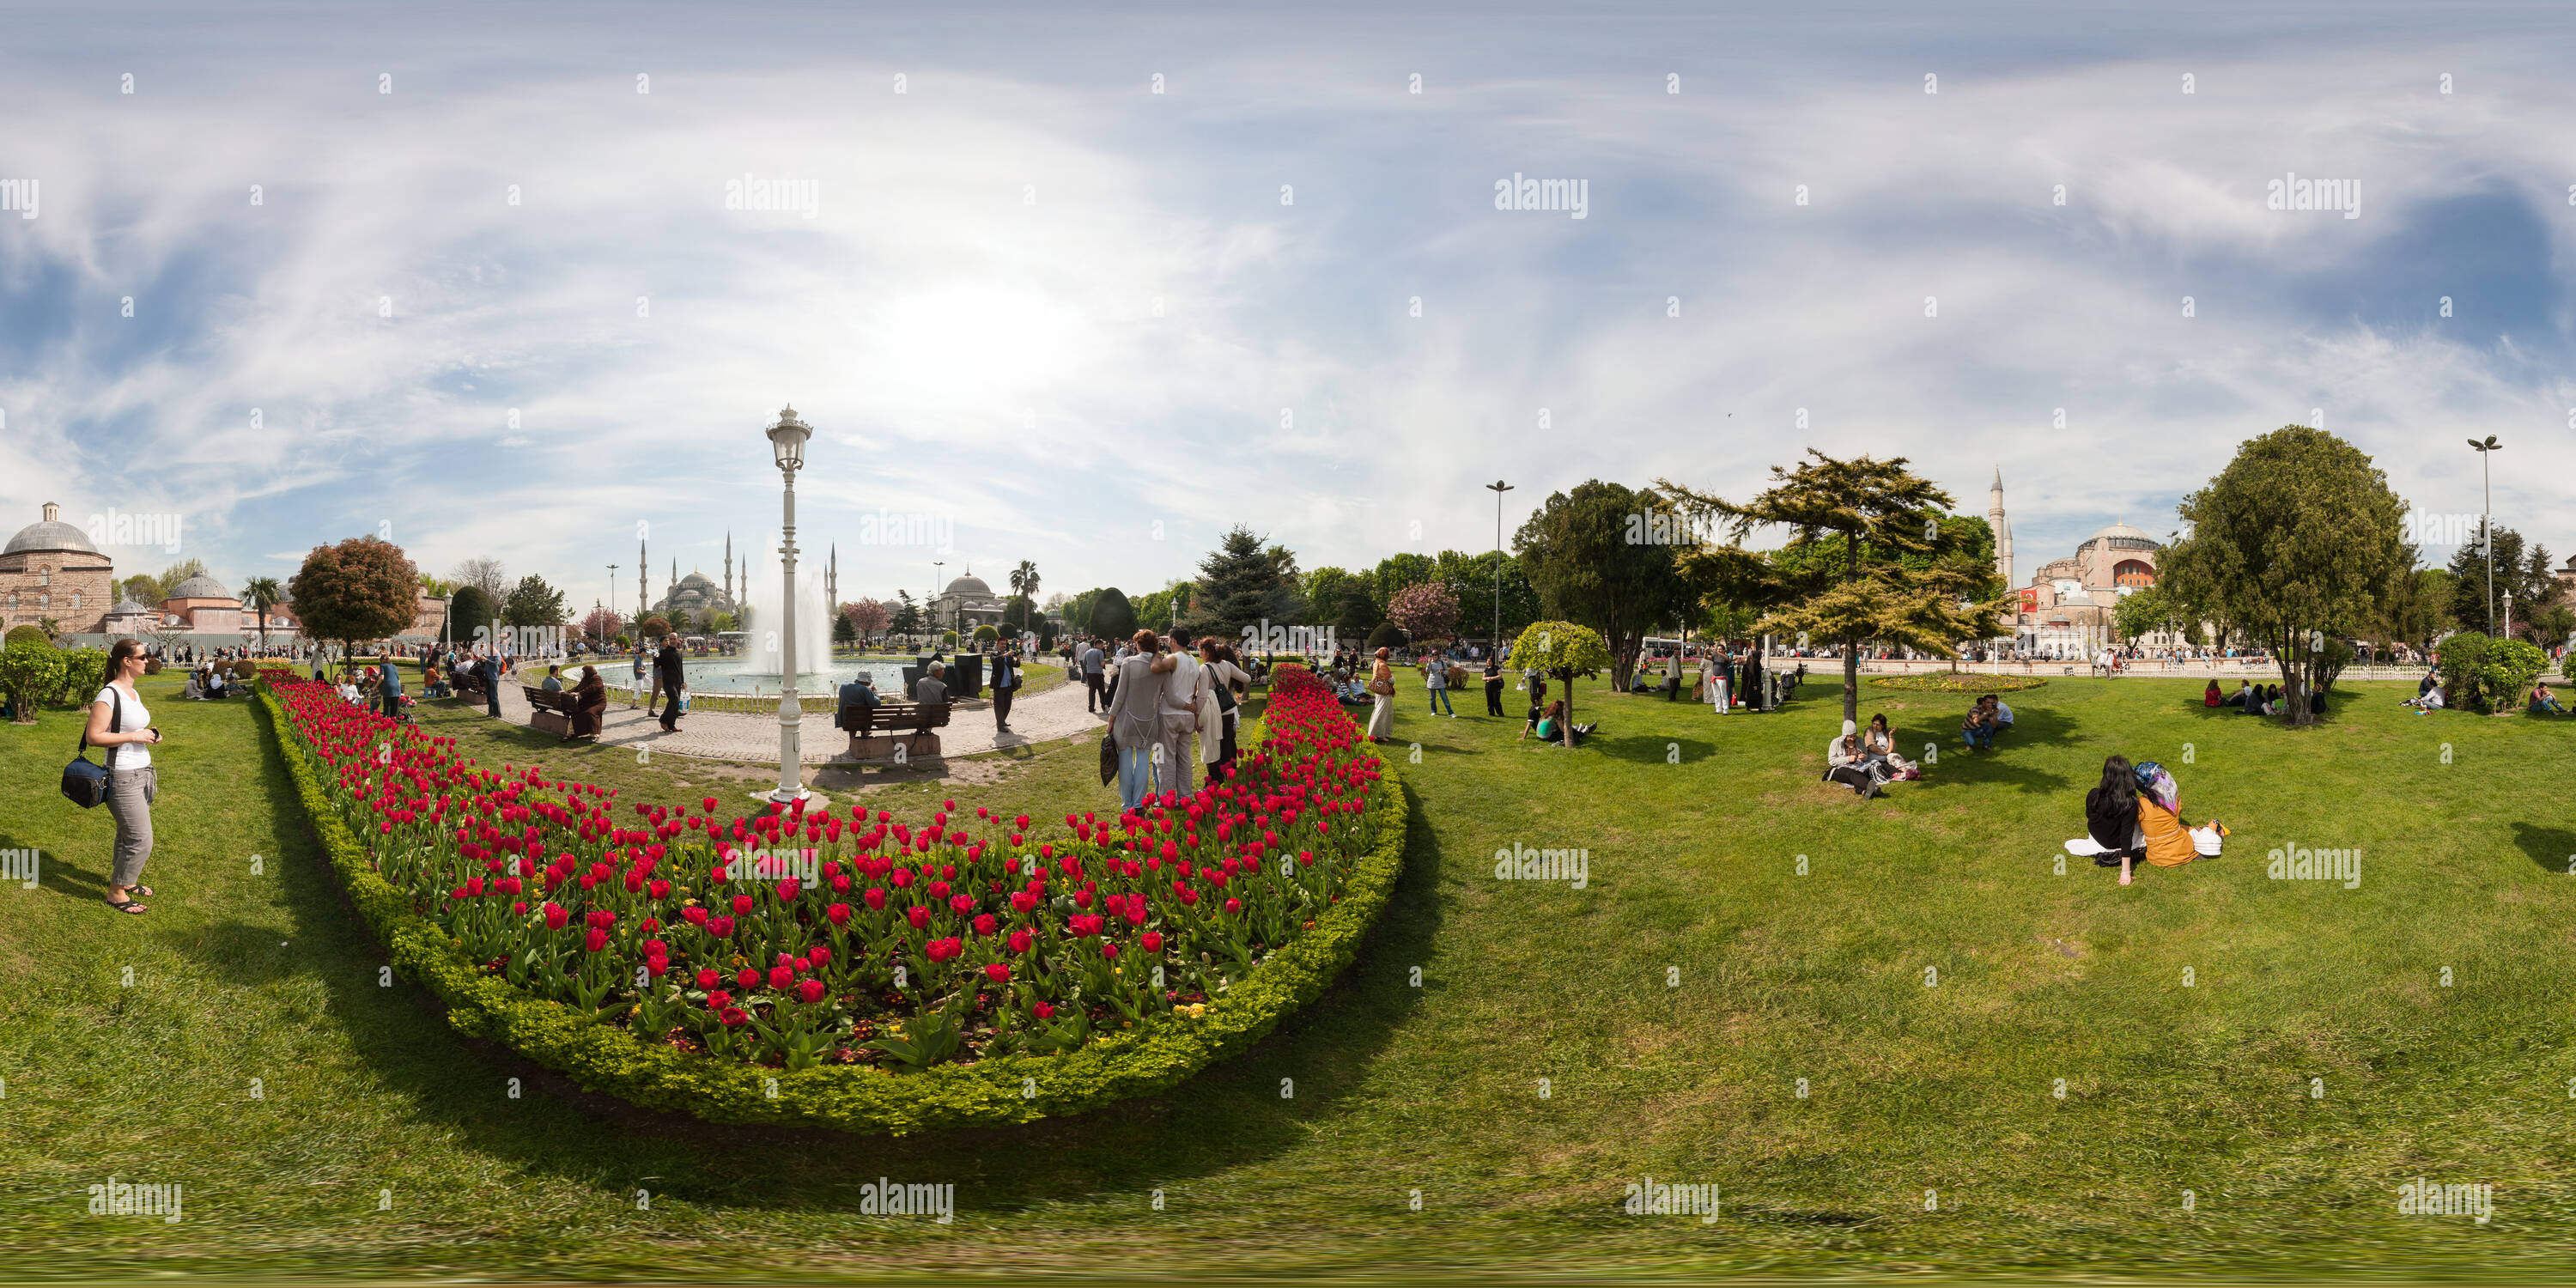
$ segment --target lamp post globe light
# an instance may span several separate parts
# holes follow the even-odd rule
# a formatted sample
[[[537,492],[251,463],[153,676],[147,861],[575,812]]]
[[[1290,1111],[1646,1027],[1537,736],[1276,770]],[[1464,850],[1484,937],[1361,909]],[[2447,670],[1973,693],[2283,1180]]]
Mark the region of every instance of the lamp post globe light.
[[[801,701],[797,687],[799,660],[796,656],[796,566],[794,477],[803,464],[803,453],[812,429],[797,417],[791,405],[782,409],[778,421],[765,431],[783,480],[783,518],[782,529],[783,591],[779,629],[782,689],[778,712],[780,731],[780,761],[778,786],[766,798],[778,804],[801,800],[807,795],[801,781]]]

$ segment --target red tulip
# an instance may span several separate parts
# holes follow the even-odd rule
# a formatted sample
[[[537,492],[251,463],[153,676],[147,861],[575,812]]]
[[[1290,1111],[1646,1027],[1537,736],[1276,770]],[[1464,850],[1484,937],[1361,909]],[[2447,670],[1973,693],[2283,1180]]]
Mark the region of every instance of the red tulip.
[[[990,982],[998,985],[1007,982],[1010,972],[1007,964],[997,962],[987,964],[984,968],[984,973]]]
[[[809,1004],[820,1003],[828,993],[826,987],[821,980],[807,979],[797,985],[797,996],[799,1001]]]

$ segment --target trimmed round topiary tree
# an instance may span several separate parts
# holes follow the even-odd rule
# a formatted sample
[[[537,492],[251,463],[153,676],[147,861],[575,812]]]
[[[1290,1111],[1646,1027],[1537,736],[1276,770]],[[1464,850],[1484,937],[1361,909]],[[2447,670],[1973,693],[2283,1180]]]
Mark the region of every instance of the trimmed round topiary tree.
[[[1577,675],[1611,665],[1611,653],[1600,635],[1588,627],[1565,621],[1543,620],[1532,623],[1513,644],[1508,660],[1512,667],[1539,670],[1563,682],[1565,712],[1558,732],[1565,746],[1573,746],[1573,679]]]

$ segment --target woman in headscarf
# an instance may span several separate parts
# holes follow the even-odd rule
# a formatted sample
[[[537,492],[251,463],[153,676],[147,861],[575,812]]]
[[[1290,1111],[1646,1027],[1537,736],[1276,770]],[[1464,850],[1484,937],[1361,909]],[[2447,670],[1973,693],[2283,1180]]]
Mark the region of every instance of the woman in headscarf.
[[[2214,819],[2200,828],[2190,827],[2179,813],[2178,785],[2158,762],[2140,762],[2133,771],[2138,793],[2138,821],[2148,863],[2164,867],[2179,866],[2199,857],[2218,857],[2227,829]]]
[[[580,680],[571,692],[574,708],[571,714],[569,737],[585,737],[594,738],[598,736],[608,699],[605,683],[596,666],[585,666]]]
[[[2120,885],[2131,884],[2133,861],[2145,852],[2139,811],[2140,799],[2137,777],[2126,757],[2114,754],[2106,758],[2099,785],[2086,794],[2087,832],[2101,851],[2094,859],[2098,866],[2111,866],[2115,861],[2121,870]]]

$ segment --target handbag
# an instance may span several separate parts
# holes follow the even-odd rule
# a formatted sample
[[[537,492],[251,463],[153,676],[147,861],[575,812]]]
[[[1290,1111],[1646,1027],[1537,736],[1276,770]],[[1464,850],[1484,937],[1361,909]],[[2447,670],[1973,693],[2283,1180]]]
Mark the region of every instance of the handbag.
[[[84,721],[76,758],[65,767],[61,782],[61,790],[64,796],[83,809],[93,808],[103,803],[107,797],[109,788],[109,770],[105,764],[90,762],[85,755],[89,745]],[[122,707],[121,695],[110,684],[109,688],[115,705],[110,731],[121,731]],[[110,747],[106,752],[112,760],[114,750]]]
[[[1118,751],[1114,734],[1105,732],[1099,745],[1099,768],[1101,785],[1106,786],[1118,776]]]
[[[1394,692],[1391,680],[1374,677],[1365,686],[1366,691],[1372,694],[1383,696],[1391,696]]]

